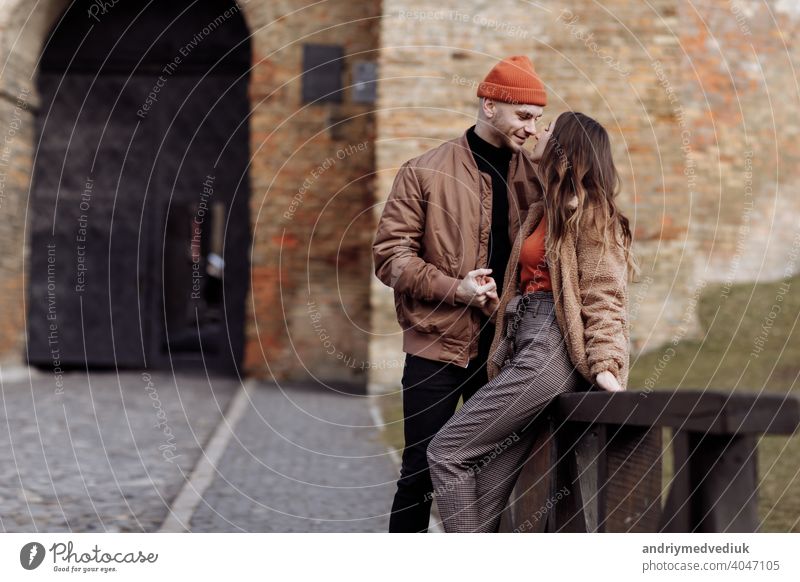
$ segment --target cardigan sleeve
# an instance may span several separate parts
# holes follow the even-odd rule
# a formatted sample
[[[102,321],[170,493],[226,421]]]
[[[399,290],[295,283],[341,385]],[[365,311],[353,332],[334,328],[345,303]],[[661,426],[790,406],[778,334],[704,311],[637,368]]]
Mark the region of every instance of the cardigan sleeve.
[[[584,324],[584,341],[590,374],[594,377],[604,371],[610,371],[619,379],[621,370],[628,360],[629,350],[626,332],[627,322],[627,261],[618,231],[617,238],[607,244],[604,253],[601,243],[588,235],[578,236],[576,247],[580,295],[582,303],[582,317]]]

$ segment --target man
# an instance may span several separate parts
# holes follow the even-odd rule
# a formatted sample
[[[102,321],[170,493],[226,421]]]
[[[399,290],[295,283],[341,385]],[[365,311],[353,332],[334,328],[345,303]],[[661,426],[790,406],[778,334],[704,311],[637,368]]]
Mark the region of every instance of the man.
[[[489,299],[502,293],[503,279],[512,244],[530,203],[536,197],[534,167],[522,145],[535,133],[546,102],[546,92],[529,58],[515,55],[498,63],[478,87],[479,107],[476,124],[461,136],[405,163],[398,172],[378,226],[373,248],[377,278],[394,289],[398,320],[403,329],[403,348],[407,355],[402,379],[405,441],[400,478],[390,520],[390,532],[427,532],[433,491],[426,455],[427,444],[455,411],[459,397],[466,400],[487,382],[486,363],[495,328],[489,321]]]

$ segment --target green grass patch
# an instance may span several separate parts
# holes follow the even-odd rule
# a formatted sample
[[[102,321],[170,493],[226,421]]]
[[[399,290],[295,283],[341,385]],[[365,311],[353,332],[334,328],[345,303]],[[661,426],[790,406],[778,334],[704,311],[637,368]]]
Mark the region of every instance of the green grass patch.
[[[800,368],[800,276],[788,280],[769,283],[735,285],[728,288],[720,285],[707,287],[702,293],[697,307],[703,338],[682,341],[662,347],[637,358],[632,367],[629,384],[632,389],[651,387],[655,389],[702,389],[726,392],[768,393],[800,395],[797,382]],[[763,532],[800,532],[800,434],[792,437],[763,437],[759,442],[760,510]]]

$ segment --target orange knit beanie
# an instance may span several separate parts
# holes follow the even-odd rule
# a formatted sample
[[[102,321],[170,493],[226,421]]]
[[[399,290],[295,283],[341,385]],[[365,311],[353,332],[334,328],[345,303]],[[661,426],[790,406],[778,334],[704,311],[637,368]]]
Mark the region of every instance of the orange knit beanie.
[[[511,56],[503,60],[493,67],[484,80],[478,85],[477,97],[485,97],[506,103],[521,103],[545,106],[547,101],[545,87],[534,69],[533,63],[527,56]]]

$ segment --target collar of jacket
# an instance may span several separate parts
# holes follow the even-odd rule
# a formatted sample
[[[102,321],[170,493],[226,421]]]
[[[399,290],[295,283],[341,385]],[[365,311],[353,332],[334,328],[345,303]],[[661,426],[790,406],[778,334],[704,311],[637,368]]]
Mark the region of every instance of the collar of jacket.
[[[537,226],[539,221],[544,216],[544,201],[540,199],[532,203],[530,207],[524,223],[523,229],[525,232],[524,236],[529,236]],[[571,211],[576,210],[578,205],[578,199],[577,195],[574,195],[567,203],[567,208]]]
[[[538,180],[534,177],[535,167],[530,159],[527,150],[518,150],[513,153],[509,163],[507,178],[507,184],[509,203],[509,238],[512,244],[516,237],[532,201],[541,199],[542,195]],[[461,136],[451,141],[455,145],[453,149],[454,155],[473,180],[478,184],[483,183],[489,187],[488,191],[491,196],[491,178],[488,173],[480,172],[471,150],[465,130]],[[520,197],[525,199],[524,208],[520,206]],[[536,180],[535,182],[527,183],[531,180]]]
[[[478,180],[480,172],[471,151],[467,136],[467,129],[458,139],[457,144],[458,150],[462,153],[461,158],[461,162],[464,167],[471,175],[476,180]],[[524,153],[518,150],[513,152],[509,164],[509,169],[508,176],[515,176],[518,166],[520,162],[520,157]]]

